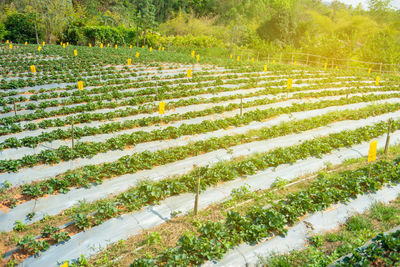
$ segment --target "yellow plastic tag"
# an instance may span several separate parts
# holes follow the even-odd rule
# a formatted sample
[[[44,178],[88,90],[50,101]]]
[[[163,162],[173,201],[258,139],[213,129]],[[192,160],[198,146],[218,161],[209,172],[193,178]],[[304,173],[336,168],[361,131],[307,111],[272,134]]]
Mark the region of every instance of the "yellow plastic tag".
[[[118,47],[116,43],[115,45],[115,49],[119,48]]]
[[[194,58],[195,58],[195,51],[192,51],[191,53],[191,57]]]
[[[77,85],[78,83],[78,88],[79,90],[83,90],[83,81],[78,81]]]
[[[69,42],[67,42],[66,45],[69,46]]]
[[[25,42],[25,46],[27,46],[27,42]]]
[[[152,47],[151,48],[150,46],[149,51],[152,52]]]
[[[187,73],[187,77],[190,78],[192,77],[192,70],[190,69],[188,69]]]
[[[275,61],[274,59],[272,63],[273,63],[274,65]]]
[[[68,261],[64,262],[61,266],[60,264],[60,267],[68,267]]]
[[[127,65],[131,65],[131,58],[128,58],[127,61]]]
[[[67,47],[66,46],[64,42],[63,44],[63,48]]]
[[[200,57],[200,55],[198,53],[196,57],[197,61],[199,61]]]
[[[136,52],[136,53],[135,57],[138,58],[140,54],[138,53],[140,52]]]
[[[376,86],[379,86],[380,77],[378,75],[376,78],[376,84],[375,82]]]
[[[43,40],[42,46],[43,44],[43,48],[45,46],[45,42]]]
[[[100,46],[100,48],[103,48],[103,43],[101,43]]]
[[[295,60],[293,64],[295,67],[297,63]]]
[[[111,45],[107,44],[107,48],[108,47]]]
[[[377,144],[377,140],[373,141],[370,144],[369,152],[368,157],[368,163],[376,160]]]
[[[370,75],[371,71],[371,68],[369,68],[368,72]]]
[[[327,68],[327,63],[325,63],[324,66],[324,70],[328,69]]]
[[[6,43],[9,44],[9,40],[6,40]]]
[[[231,55],[230,53],[230,59],[234,58],[233,57],[232,53]]]
[[[267,65],[264,65],[264,72],[267,72]]]
[[[292,87],[293,79],[291,78],[289,78],[287,82],[287,89],[291,89]]]
[[[9,49],[11,50],[13,48],[12,44],[9,44]]]
[[[131,44],[129,48],[130,48],[131,50],[132,46]]]
[[[237,61],[240,61],[240,56],[237,56]]]
[[[92,47],[92,45],[93,44],[89,43],[89,47]]]
[[[164,114],[165,112],[165,103],[166,102],[162,101],[160,102],[159,103],[159,114]]]
[[[74,55],[77,56],[78,54],[77,50],[74,50]]]
[[[162,47],[162,51],[164,51],[164,47]]]
[[[144,45],[142,45],[142,48],[144,48]]]
[[[252,58],[252,63],[254,63],[254,58]]]
[[[41,50],[41,46],[39,44],[38,49],[39,53]]]
[[[32,73],[36,73],[36,70],[35,65],[31,65],[30,68],[30,69]]]

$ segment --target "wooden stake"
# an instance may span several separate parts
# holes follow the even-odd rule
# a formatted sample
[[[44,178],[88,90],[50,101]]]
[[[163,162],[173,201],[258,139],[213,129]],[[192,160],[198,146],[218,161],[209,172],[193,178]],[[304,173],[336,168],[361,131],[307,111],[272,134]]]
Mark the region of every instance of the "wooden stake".
[[[194,215],[197,216],[198,210],[198,201],[199,197],[200,185],[200,175],[198,175],[197,185],[195,198],[194,209]]]
[[[393,121],[391,118],[389,121],[387,133],[386,143],[385,145],[384,154],[386,155],[388,154],[390,139],[390,135]]]
[[[72,149],[74,149],[74,120],[72,120],[71,126],[71,130],[72,144]]]
[[[13,104],[14,108],[14,112],[16,116],[17,114],[17,109],[15,101]]]
[[[382,73],[382,69],[383,63],[380,63],[380,73]]]
[[[241,96],[240,109],[240,116],[242,116],[243,112],[242,113],[243,107],[243,96]]]

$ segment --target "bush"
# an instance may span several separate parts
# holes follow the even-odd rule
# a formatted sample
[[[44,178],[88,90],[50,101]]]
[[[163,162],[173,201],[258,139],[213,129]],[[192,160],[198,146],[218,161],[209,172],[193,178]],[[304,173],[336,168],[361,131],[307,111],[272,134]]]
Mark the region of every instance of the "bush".
[[[10,15],[6,19],[4,24],[7,32],[6,38],[13,42],[18,43],[23,43],[26,41],[32,43],[36,42],[35,28],[33,21],[33,14],[25,14],[15,13]],[[38,29],[39,38],[44,34]]]
[[[6,29],[4,24],[0,23],[0,41],[2,41],[6,35],[7,33]]]

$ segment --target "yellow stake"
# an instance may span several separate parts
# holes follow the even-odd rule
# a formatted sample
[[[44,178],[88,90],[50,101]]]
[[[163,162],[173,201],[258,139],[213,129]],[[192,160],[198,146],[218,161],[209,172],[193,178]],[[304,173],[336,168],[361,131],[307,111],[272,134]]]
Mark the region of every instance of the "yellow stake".
[[[164,51],[164,47],[162,47],[162,51]]]
[[[108,47],[111,45],[107,44],[107,48]]]
[[[78,88],[79,90],[83,90],[83,81],[78,81],[77,85],[78,83]]]
[[[294,61],[293,65],[296,66],[296,61]]]
[[[130,48],[131,50],[132,46],[131,44],[129,48]]]
[[[380,77],[378,75],[376,78],[376,83],[375,81],[376,86],[379,86]]]
[[[9,49],[11,50],[13,48],[12,44],[9,44]]]
[[[237,61],[240,61],[240,56],[237,56]]]
[[[69,42],[67,42],[66,45],[69,46]]]
[[[324,70],[327,70],[327,63],[325,63],[324,66]]]
[[[116,43],[115,45],[115,49],[119,48],[118,47]]]
[[[376,160],[377,144],[377,140],[373,141],[370,144],[369,152],[368,157],[368,163]]]
[[[371,71],[371,68],[369,68],[368,72],[370,75]]]
[[[140,54],[138,53],[140,52],[136,52],[136,56],[135,54],[136,58],[138,58]]]
[[[100,48],[103,48],[103,43],[101,43],[100,46]]]
[[[190,78],[192,77],[192,70],[190,69],[188,69],[187,73],[187,77]]]
[[[68,261],[64,262],[61,266],[60,264],[60,267],[68,267]]]
[[[6,40],[6,43],[9,44],[9,40]]]
[[[160,102],[159,103],[159,114],[164,114],[165,112],[165,103],[166,102],[162,101]]]
[[[231,55],[230,53],[230,59],[234,58],[233,57],[232,53]]]
[[[32,73],[36,73],[36,70],[35,65],[31,65],[30,68],[30,69]]]
[[[128,58],[127,61],[127,65],[131,65],[131,58]]]
[[[89,43],[89,47],[92,47],[92,45],[93,44]]]
[[[142,45],[142,48],[144,48],[144,45]]]
[[[25,46],[27,46],[27,42],[25,42]]]
[[[45,46],[45,42],[43,40],[42,46],[43,44],[43,48]]]
[[[41,50],[41,46],[39,44],[38,49],[39,53]]]
[[[254,63],[254,58],[252,58],[252,63]]]
[[[264,65],[264,72],[267,72],[267,65]]]
[[[272,63],[273,63],[274,65],[275,61],[274,59]]]
[[[197,54],[196,60],[199,61],[200,57],[200,56],[201,55]]]
[[[74,50],[74,55],[77,56],[78,54],[77,50]]]
[[[195,51],[192,51],[191,53],[191,57],[194,58],[195,58]]]
[[[150,46],[149,51],[152,52],[152,47],[151,48]]]
[[[287,89],[291,89],[292,87],[293,79],[291,78],[289,78],[287,82]]]
[[[63,44],[63,48],[67,47],[66,46],[64,42]]]

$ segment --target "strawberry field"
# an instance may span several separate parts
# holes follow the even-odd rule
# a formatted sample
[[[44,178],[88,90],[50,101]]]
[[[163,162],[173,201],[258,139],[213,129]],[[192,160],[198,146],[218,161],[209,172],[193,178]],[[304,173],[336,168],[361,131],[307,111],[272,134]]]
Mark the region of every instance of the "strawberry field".
[[[390,201],[399,193],[398,141],[400,136],[400,77],[366,70],[352,71],[325,65],[313,67],[286,62],[240,57],[211,58],[186,51],[169,51],[165,48],[94,47],[46,45],[39,49],[36,45],[0,44],[0,247],[2,251],[1,265],[42,266],[58,266],[67,261],[78,266],[150,266],[231,265],[255,264],[254,255],[268,250],[268,243],[283,237],[308,216],[340,206],[350,205],[365,194],[380,201]],[[378,140],[378,160],[367,166],[365,157],[369,154],[369,142]],[[361,157],[360,165],[348,170],[318,173]],[[276,193],[292,182],[308,176],[310,181],[297,187],[293,192]],[[391,137],[388,146],[390,153],[381,156],[388,132]],[[196,190],[199,190],[197,217],[193,210]],[[165,103],[165,114],[160,114],[160,103]],[[380,198],[379,191],[393,198]],[[239,251],[245,251],[244,262]],[[320,221],[315,218],[314,229]]]

